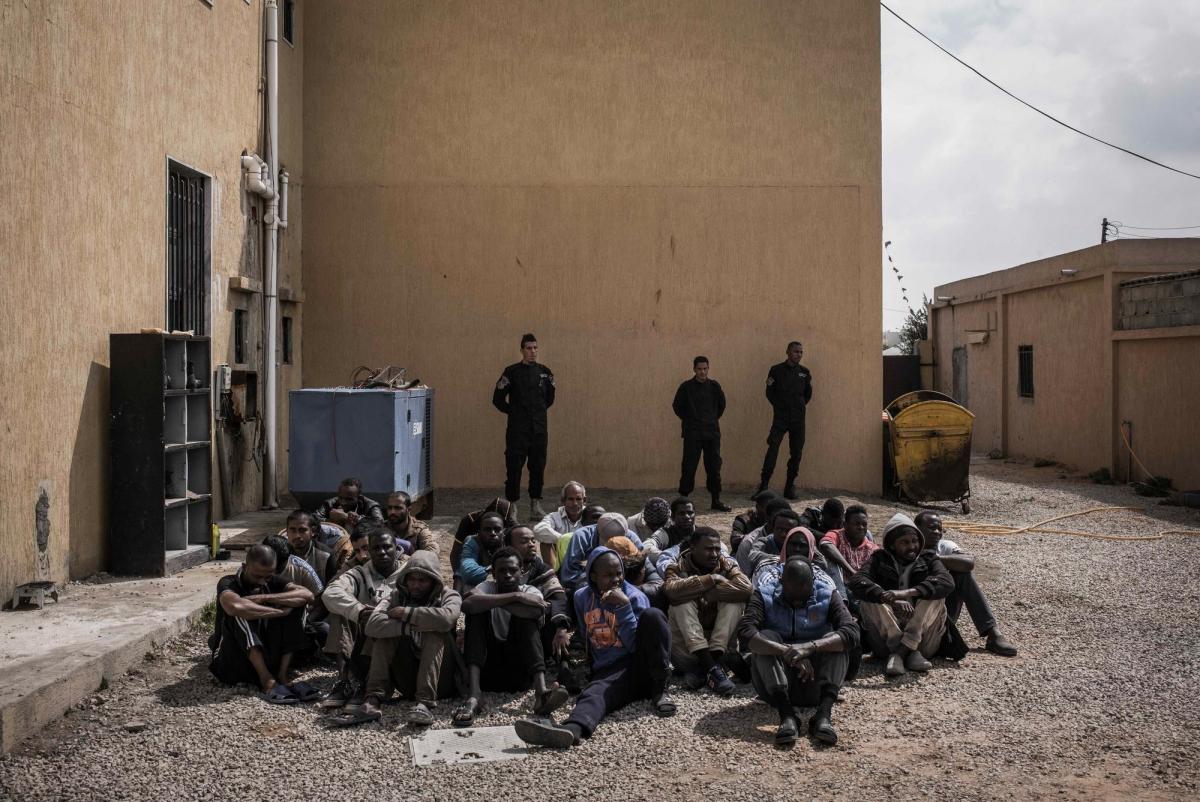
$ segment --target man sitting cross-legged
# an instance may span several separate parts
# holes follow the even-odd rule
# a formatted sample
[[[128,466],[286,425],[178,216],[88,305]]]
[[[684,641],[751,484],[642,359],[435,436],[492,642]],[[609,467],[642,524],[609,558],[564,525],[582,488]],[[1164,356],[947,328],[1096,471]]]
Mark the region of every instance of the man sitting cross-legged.
[[[396,586],[388,598],[378,604],[367,619],[365,634],[373,640],[366,696],[360,709],[339,719],[334,723],[355,723],[381,718],[380,701],[388,695],[393,687],[405,698],[416,699],[408,718],[410,724],[421,726],[432,724],[436,700],[457,696],[458,653],[454,637],[454,629],[461,610],[461,597],[455,590],[446,587],[438,570],[438,558],[429,551],[416,551],[397,577]]]
[[[535,692],[533,711],[535,715],[547,715],[567,700],[567,692],[559,687],[549,687],[546,680],[541,624],[550,607],[536,587],[522,583],[522,558],[512,546],[501,546],[492,558],[492,578],[480,584],[463,598],[462,609],[466,617],[465,654],[470,694],[452,715],[455,726],[470,726],[482,708],[482,690],[506,692],[525,691],[532,685]]]
[[[308,641],[305,647],[295,651],[293,663],[304,660],[323,649],[326,642],[329,628],[326,618],[326,610],[320,600],[326,585],[311,564],[293,553],[289,540],[282,535],[266,535],[261,542],[276,553],[277,577],[284,581],[296,584],[311,592],[313,600],[306,606],[302,616],[303,628]]]
[[[569,481],[562,489],[560,497],[562,503],[558,508],[541,519],[533,528],[536,538],[541,545],[540,550],[543,561],[557,563],[558,544],[561,539],[569,536],[583,525],[582,514],[586,505],[587,495],[585,487],[577,481]]]
[[[353,566],[333,580],[323,593],[322,600],[329,613],[329,632],[325,645],[325,652],[336,657],[339,680],[321,703],[321,707],[331,709],[343,707],[353,698],[361,704],[371,659],[362,653],[366,642],[365,625],[375,607],[392,593],[407,557],[397,549],[392,531],[376,522],[361,522],[355,529],[368,542],[369,558],[368,563]]]
[[[831,723],[831,712],[848,669],[846,652],[859,644],[861,631],[828,577],[814,572],[811,565],[802,559],[794,559],[785,563],[774,582],[755,589],[740,622],[738,633],[744,647],[752,653],[752,680],[757,693],[777,710],[780,722],[775,739],[777,744],[790,744],[797,740],[799,730],[794,706],[816,706],[817,710],[810,722],[809,731],[816,740],[826,744],[836,743],[837,735]]]
[[[638,699],[649,698],[653,709],[661,716],[673,715],[677,709],[666,692],[670,654],[670,633],[666,615],[650,606],[643,594],[623,579],[623,564],[617,554],[607,547],[600,547],[591,552],[585,570],[586,583],[574,594],[574,604],[592,666],[591,679],[581,692],[571,713],[561,727],[548,720],[521,719],[515,725],[517,734],[525,743],[560,748],[569,747],[592,735],[603,717]]]
[[[313,568],[324,586],[336,574],[337,562],[329,549],[319,544],[316,538],[317,532],[311,515],[303,510],[296,510],[287,517],[286,536],[291,549],[291,553],[308,563]]]
[[[494,553],[502,546],[502,534],[505,528],[504,520],[498,512],[484,514],[481,519],[478,533],[469,537],[463,547],[460,563],[455,578],[461,592],[465,594],[472,588],[486,580]]]
[[[666,567],[663,591],[670,604],[669,617],[672,640],[672,662],[676,669],[683,671],[689,688],[697,689],[705,685],[716,694],[726,697],[734,692],[734,685],[721,665],[722,658],[729,649],[751,591],[750,581],[738,567],[736,561],[722,554],[720,534],[708,527],[696,527],[685,551]]]
[[[402,491],[393,491],[387,498],[386,511],[387,517],[385,523],[397,539],[396,544],[406,555],[418,550],[425,550],[438,554],[438,548],[436,540],[428,525],[410,513],[411,495]]]
[[[924,549],[936,552],[954,580],[954,590],[946,599],[947,613],[951,622],[956,622],[964,605],[980,635],[986,638],[985,649],[1001,656],[1016,656],[1017,648],[998,630],[993,612],[974,576],[975,556],[961,549],[955,542],[942,537],[942,520],[937,513],[926,510],[917,514],[913,519],[922,533]]]
[[[223,577],[218,581],[215,625],[209,644],[212,654],[210,669],[217,679],[226,684],[255,683],[263,690],[266,702],[286,704],[314,700],[320,694],[305,682],[289,687],[289,672],[293,653],[309,645],[303,630],[303,611],[313,598],[311,591],[276,575],[276,553],[269,546],[258,544],[247,548],[245,561],[235,574]]]
[[[883,548],[875,551],[859,571],[847,581],[848,589],[858,600],[867,642],[878,657],[887,657],[885,672],[888,676],[900,676],[908,670],[925,672],[932,666],[926,658],[937,653],[946,630],[947,615],[944,600],[954,589],[953,579],[934,552],[922,550],[922,536],[912,520],[902,513],[896,513],[883,529]]]

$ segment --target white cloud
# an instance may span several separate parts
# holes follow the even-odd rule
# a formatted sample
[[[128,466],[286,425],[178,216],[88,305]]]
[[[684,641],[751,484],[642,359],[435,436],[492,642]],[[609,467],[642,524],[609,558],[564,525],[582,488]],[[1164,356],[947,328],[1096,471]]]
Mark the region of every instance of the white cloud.
[[[882,41],[884,233],[914,304],[936,285],[1098,243],[1102,217],[1143,226],[1200,224],[1200,181],[1180,176],[1092,142],[1057,125],[1000,93],[881,10]],[[1144,0],[1137,2],[1058,0],[958,0],[952,4],[930,0],[896,0],[888,5],[924,32],[1010,91],[1074,126],[1190,172],[1200,173],[1200,20],[1200,3]],[[899,286],[890,270],[884,271],[884,328],[895,327],[903,317]]]

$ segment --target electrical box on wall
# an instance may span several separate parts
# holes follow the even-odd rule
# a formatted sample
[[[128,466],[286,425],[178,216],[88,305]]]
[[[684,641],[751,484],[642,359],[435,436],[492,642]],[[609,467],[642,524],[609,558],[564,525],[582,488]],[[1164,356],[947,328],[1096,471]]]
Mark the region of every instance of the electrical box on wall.
[[[217,392],[226,393],[231,391],[232,372],[230,366],[226,364],[217,365],[216,374],[216,378],[214,385]]]

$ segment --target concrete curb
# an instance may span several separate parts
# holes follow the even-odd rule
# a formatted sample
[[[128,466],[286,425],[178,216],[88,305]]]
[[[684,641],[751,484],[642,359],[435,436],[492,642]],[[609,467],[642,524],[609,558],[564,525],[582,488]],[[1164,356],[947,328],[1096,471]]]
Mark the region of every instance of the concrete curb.
[[[138,580],[78,589],[73,585],[57,605],[48,605],[45,610],[4,613],[0,622],[9,639],[18,641],[21,654],[0,664],[5,679],[0,694],[0,753],[5,753],[61,716],[82,699],[97,691],[105,679],[111,680],[144,661],[145,654],[189,628],[213,599],[216,580],[237,565],[232,563],[208,563],[167,580]],[[62,638],[51,630],[60,627],[68,630]],[[155,591],[163,603],[155,605]]]

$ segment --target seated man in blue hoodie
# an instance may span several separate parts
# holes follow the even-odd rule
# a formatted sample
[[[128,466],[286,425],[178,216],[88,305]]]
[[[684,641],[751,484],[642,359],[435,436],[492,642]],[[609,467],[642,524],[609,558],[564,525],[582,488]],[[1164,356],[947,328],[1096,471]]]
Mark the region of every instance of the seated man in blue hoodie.
[[[781,745],[795,743],[799,731],[794,706],[816,706],[817,710],[809,725],[810,734],[820,743],[835,744],[838,736],[831,723],[831,712],[846,674],[848,662],[846,653],[859,644],[860,630],[830,579],[802,559],[793,559],[785,563],[776,580],[754,590],[743,614],[738,632],[741,643],[753,654],[752,681],[759,696],[777,709],[781,721],[774,740]]]
[[[858,601],[867,641],[877,656],[887,658],[885,675],[898,676],[910,671],[926,671],[933,666],[926,658],[937,654],[947,627],[946,597],[954,590],[954,580],[934,551],[924,551],[922,534],[912,520],[902,513],[896,513],[883,528],[883,548],[874,551],[861,569],[847,580],[848,589]]]
[[[636,534],[628,530],[627,520],[621,514],[606,512],[600,516],[596,524],[582,527],[574,532],[559,570],[560,581],[569,594],[587,583],[585,567],[592,551],[598,547],[605,545],[610,538],[625,536],[640,550],[644,549],[643,543]]]
[[[639,590],[624,580],[622,559],[608,547],[598,547],[589,556],[585,570],[586,584],[575,592],[574,603],[592,666],[591,678],[578,697],[574,709],[563,725],[555,725],[552,720],[521,719],[515,725],[516,733],[525,743],[558,748],[570,747],[591,736],[604,716],[640,699],[649,698],[653,709],[660,716],[674,715],[676,708],[666,691],[670,660],[670,632],[666,616],[660,610],[653,608]]]

